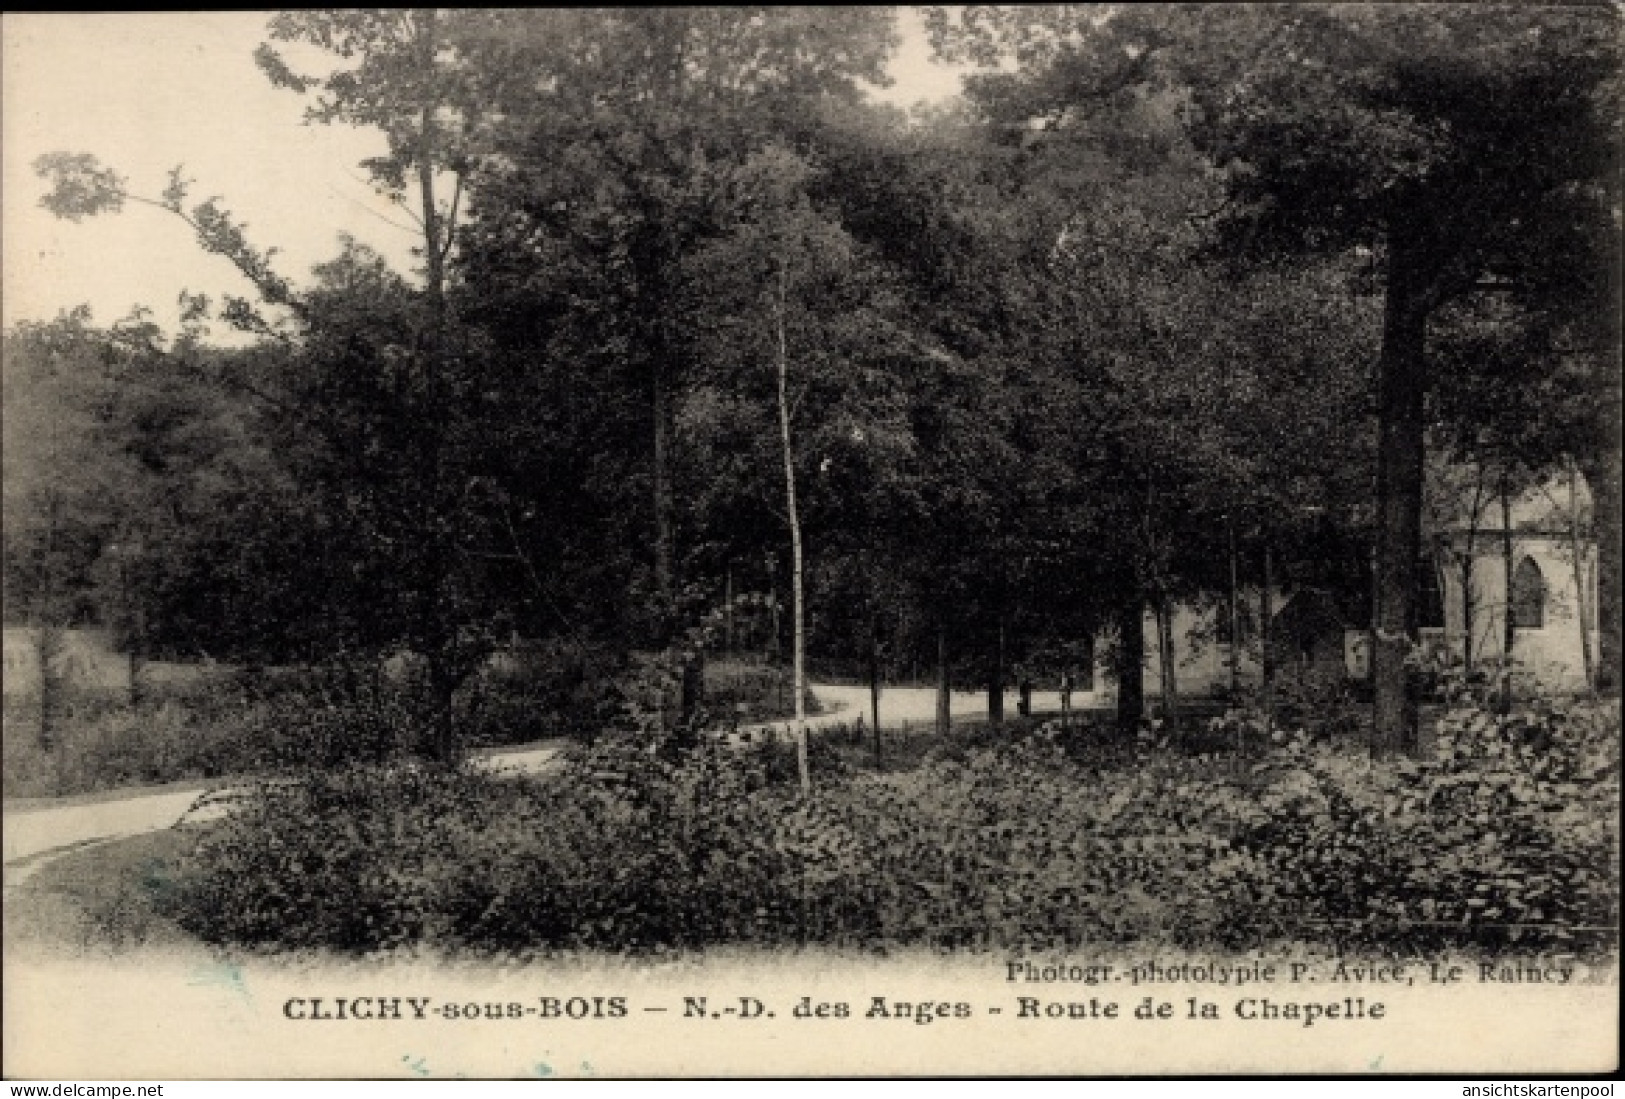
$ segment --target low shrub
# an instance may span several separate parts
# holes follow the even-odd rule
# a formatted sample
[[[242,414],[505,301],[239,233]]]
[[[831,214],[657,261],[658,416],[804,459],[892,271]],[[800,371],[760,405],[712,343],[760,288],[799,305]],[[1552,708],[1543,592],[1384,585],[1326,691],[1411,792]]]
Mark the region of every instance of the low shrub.
[[[311,771],[295,782],[264,784],[254,789],[224,824],[210,829],[183,866],[180,887],[172,894],[177,922],[209,939],[295,947],[320,945],[350,950],[373,949],[422,939],[435,933],[440,891],[455,875],[468,820],[535,813],[529,802],[513,797],[516,789],[488,775],[402,764],[354,764],[329,772]]]
[[[1565,709],[1545,704],[1504,715],[1466,704],[1446,712],[1430,759],[1372,762],[1341,743],[1284,734],[1258,756],[1239,760],[1148,749],[1091,757],[1054,723],[1000,737],[968,735],[909,772],[861,773],[842,763],[838,736],[814,740],[815,797],[799,797],[792,745],[767,738],[740,750],[717,738],[606,737],[546,777],[524,778],[389,762],[348,767],[265,789],[203,839],[184,876],[178,919],[208,939],[367,951],[420,941],[460,950],[594,948],[646,950],[730,942],[1037,949],[1120,941],[1239,950],[1289,940],[1403,952],[1450,945],[1479,949],[1596,948],[1578,929],[1613,924],[1618,706]]]
[[[1566,708],[1541,699],[1506,714],[1472,700],[1458,700],[1436,723],[1433,752],[1418,760],[1400,759],[1375,765],[1353,753],[1313,747],[1302,735],[1292,737],[1266,762],[1259,800],[1265,816],[1242,840],[1267,861],[1286,898],[1334,927],[1344,940],[1403,940],[1421,949],[1453,944],[1551,949],[1593,943],[1617,924],[1617,807],[1619,792],[1619,706],[1585,703]]]
[[[317,669],[266,679],[229,675],[150,690],[134,705],[123,692],[81,692],[63,700],[53,718],[51,750],[41,745],[37,720],[26,697],[8,699],[5,715],[4,792],[7,797],[55,796],[134,785],[215,778],[387,758],[425,740],[409,698],[344,669]]]
[[[188,867],[189,886],[178,894],[177,918],[205,939],[368,951],[424,940],[475,949],[601,944],[634,949],[745,938],[781,917],[772,886],[784,876],[771,845],[773,815],[789,797],[788,787],[774,787],[758,757],[703,742],[676,764],[619,738],[582,751],[563,773],[537,778],[409,763],[358,765],[256,790],[246,805],[206,836]]]
[[[792,718],[795,712],[792,676],[789,668],[738,657],[708,659],[704,671],[705,706],[720,719],[744,724]],[[810,691],[804,691],[804,708],[809,715],[821,712],[818,702]]]
[[[4,709],[4,795],[9,798],[57,796],[126,786],[279,772],[313,766],[335,767],[348,762],[377,762],[411,754],[433,741],[423,719],[430,711],[420,681],[400,670],[382,672],[376,660],[349,660],[327,665],[277,669],[226,669],[148,682],[135,702],[125,690],[74,689],[54,703],[49,751],[41,744],[38,696],[7,694]],[[664,724],[674,711],[676,680],[664,654],[652,667],[630,666],[601,651],[587,655],[554,645],[503,654],[461,685],[454,702],[460,747],[469,750],[561,739],[589,742],[606,728]],[[696,721],[746,722],[771,719],[790,698],[784,669],[731,661],[708,671],[709,693]]]
[[[53,715],[51,748],[48,752],[40,741],[38,720],[29,698],[8,697],[5,714],[4,793],[6,797],[43,797],[131,785],[206,777],[222,773],[235,763],[248,739],[241,697],[227,697],[227,688],[213,684],[207,688],[192,687],[183,693],[165,690],[132,707],[123,693],[87,693],[64,699]]]

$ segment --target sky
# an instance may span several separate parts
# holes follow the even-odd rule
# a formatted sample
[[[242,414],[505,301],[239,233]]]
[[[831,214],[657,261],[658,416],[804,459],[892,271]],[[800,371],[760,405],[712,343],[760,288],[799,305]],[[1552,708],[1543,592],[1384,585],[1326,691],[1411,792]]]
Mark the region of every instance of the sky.
[[[3,176],[3,292],[0,321],[44,320],[87,302],[97,324],[112,323],[142,304],[166,330],[174,330],[180,291],[248,295],[251,288],[226,260],[200,252],[183,222],[166,212],[130,203],[121,213],[71,222],[55,219],[37,205],[46,186],[31,170],[36,157],[52,151],[91,152],[126,179],[131,193],[158,195],[176,164],[194,181],[193,202],[217,194],[259,247],[279,247],[278,272],[301,284],[312,266],[337,254],[342,232],[378,250],[400,269],[411,270],[414,235],[403,214],[372,189],[358,163],[384,150],[380,133],[343,126],[304,125],[304,98],[273,87],[252,62],[252,50],[265,39],[265,13],[8,14],[0,20]],[[917,16],[906,10],[899,21],[904,41],[893,65],[894,87],[877,92],[877,98],[905,106],[956,94],[961,70],[935,65]]]

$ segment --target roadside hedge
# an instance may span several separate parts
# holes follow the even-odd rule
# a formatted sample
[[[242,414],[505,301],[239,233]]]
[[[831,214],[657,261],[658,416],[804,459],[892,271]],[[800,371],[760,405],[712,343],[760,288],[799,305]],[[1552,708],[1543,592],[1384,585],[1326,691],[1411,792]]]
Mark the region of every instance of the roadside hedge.
[[[816,795],[801,801],[784,744],[739,749],[706,739],[678,754],[635,738],[607,738],[542,778],[384,762],[309,773],[295,783],[266,787],[205,837],[184,867],[174,901],[179,922],[212,941],[364,952],[422,943],[457,952],[596,949],[639,951],[729,943],[1008,949],[1139,942],[1233,950],[1291,942],[1404,953],[1457,947],[1489,952],[1612,949],[1617,889],[1618,705],[1533,704],[1506,716],[1469,702],[1444,713],[1429,759],[1372,761],[1345,745],[1285,734],[1255,757],[1186,756],[1147,748],[1111,763],[1084,764],[1057,727],[935,756],[908,772],[853,772],[834,751],[814,751]]]

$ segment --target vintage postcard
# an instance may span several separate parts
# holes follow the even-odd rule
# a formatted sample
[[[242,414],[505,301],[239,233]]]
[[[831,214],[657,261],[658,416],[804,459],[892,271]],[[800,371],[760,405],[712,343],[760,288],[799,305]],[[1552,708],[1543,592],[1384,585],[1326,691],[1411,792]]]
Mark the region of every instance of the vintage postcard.
[[[1620,11],[1612,6],[1284,5],[309,10],[4,16],[4,1074],[11,1080],[1598,1074],[1618,1070],[1620,703]]]

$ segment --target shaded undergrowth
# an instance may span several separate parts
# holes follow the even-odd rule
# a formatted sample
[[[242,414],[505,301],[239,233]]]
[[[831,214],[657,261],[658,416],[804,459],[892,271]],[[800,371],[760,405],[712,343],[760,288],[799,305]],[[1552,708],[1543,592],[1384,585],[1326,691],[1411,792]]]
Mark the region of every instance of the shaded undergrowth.
[[[1532,703],[1504,715],[1464,697],[1441,713],[1428,758],[1373,761],[1346,743],[1294,731],[1247,758],[1173,752],[1149,743],[1092,755],[1057,727],[956,735],[909,770],[857,772],[837,734],[814,743],[815,796],[800,799],[788,746],[766,743],[741,751],[704,738],[677,751],[650,737],[608,737],[547,777],[521,778],[397,763],[354,764],[262,790],[182,861],[169,912],[182,925],[205,939],[279,949],[313,947],[363,953],[422,943],[454,951],[651,950],[735,943],[890,949],[1029,949],[1136,943],[1231,951],[1290,941],[1399,953],[1466,948],[1480,953],[1597,952],[1615,947],[1619,705]]]

